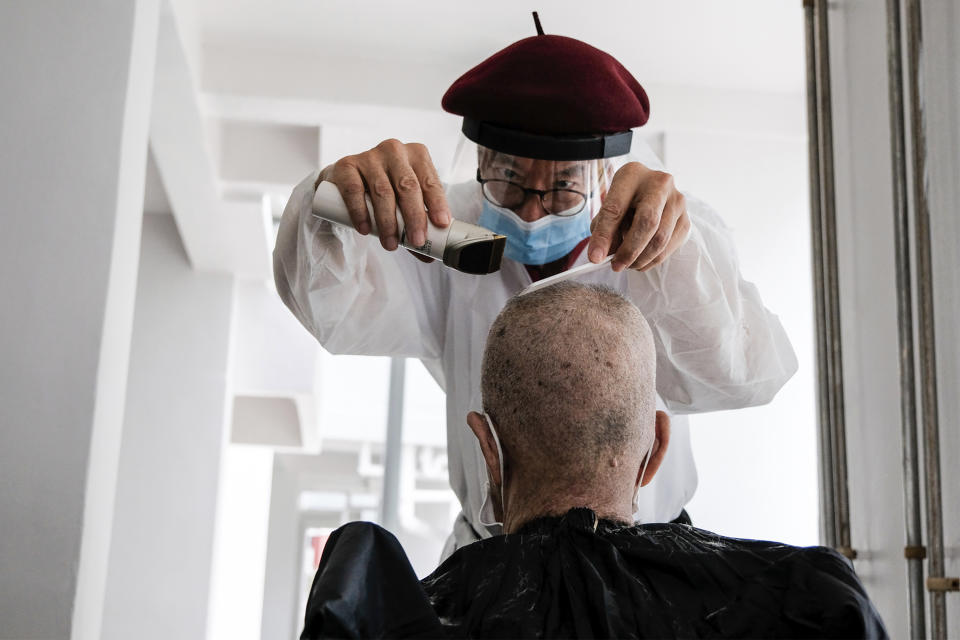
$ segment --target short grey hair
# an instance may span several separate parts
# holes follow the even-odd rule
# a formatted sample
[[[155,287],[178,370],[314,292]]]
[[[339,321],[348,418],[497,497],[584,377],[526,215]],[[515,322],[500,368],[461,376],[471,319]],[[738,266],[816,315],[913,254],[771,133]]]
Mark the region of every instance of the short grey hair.
[[[640,455],[653,443],[655,404],[655,352],[651,330],[640,311],[629,300],[610,288],[567,281],[509,300],[490,328],[483,360],[481,382],[484,408],[497,425],[504,452],[517,471],[535,474],[542,480],[573,482],[594,470],[598,461],[622,452]]]

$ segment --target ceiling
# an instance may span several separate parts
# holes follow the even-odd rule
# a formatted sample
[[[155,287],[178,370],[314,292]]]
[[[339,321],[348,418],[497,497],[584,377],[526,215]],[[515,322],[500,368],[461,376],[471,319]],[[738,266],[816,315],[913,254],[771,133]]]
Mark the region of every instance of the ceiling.
[[[509,43],[535,33],[530,11],[538,9],[545,32],[579,38],[614,55],[644,83],[792,93],[801,93],[804,81],[802,8],[799,0],[654,0],[604,2],[602,11],[585,3],[562,0],[536,3],[499,0],[471,3],[442,0],[423,0],[403,2],[339,0],[198,0],[194,10],[203,49],[256,51],[268,56],[285,55],[337,64],[343,61],[383,62],[413,77],[430,67],[449,69],[447,76],[460,73]],[[440,96],[429,96],[434,105]]]

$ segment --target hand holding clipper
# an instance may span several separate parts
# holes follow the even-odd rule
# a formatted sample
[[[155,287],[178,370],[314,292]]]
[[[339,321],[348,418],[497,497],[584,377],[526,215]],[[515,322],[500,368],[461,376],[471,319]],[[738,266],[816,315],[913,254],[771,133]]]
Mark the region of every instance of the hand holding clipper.
[[[420,246],[413,246],[406,236],[404,221],[398,209],[396,217],[401,246],[419,254],[440,260],[448,267],[470,274],[489,274],[499,270],[505,245],[506,238],[481,227],[454,219],[446,228],[440,228],[427,221],[426,242]],[[353,224],[346,206],[335,184],[323,181],[318,184],[312,203],[312,211],[314,216],[354,229]],[[367,197],[367,204],[372,233],[378,233],[371,201]]]

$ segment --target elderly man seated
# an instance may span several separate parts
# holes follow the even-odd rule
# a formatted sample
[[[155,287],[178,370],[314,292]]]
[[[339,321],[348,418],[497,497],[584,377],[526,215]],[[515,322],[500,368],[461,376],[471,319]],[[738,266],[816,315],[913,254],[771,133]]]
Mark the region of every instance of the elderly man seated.
[[[886,637],[884,627],[847,560],[829,549],[727,538],[683,524],[634,524],[635,499],[659,469],[669,442],[669,418],[655,409],[655,351],[651,331],[638,309],[618,294],[603,288],[565,282],[509,301],[489,331],[482,371],[483,412],[469,413],[467,423],[477,439],[489,472],[489,495],[482,514],[503,524],[503,534],[460,548],[423,581],[418,581],[395,537],[375,525],[355,522],[339,529],[328,541],[311,591],[302,638],[332,637],[580,637],[584,638],[673,637]]]

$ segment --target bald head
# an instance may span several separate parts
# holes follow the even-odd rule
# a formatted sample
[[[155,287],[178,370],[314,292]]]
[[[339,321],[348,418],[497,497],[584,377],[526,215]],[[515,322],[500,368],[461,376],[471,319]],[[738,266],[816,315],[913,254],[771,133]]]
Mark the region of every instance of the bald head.
[[[498,429],[510,478],[556,488],[583,486],[584,480],[627,472],[637,464],[654,440],[655,406],[655,352],[650,328],[637,308],[621,295],[605,287],[564,282],[510,300],[495,321],[488,336],[482,369],[482,389],[484,408]],[[619,460],[624,469],[618,471],[611,460]]]

